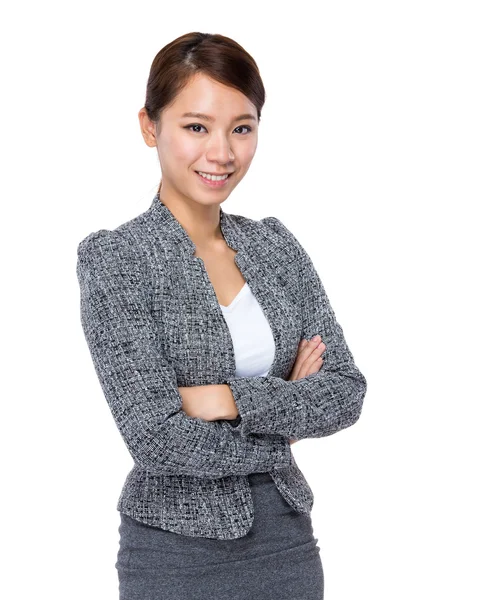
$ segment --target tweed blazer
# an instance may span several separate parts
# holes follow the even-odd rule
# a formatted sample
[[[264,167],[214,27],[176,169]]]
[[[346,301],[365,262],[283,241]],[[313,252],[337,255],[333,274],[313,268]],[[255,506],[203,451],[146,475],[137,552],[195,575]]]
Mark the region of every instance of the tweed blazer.
[[[134,462],[121,491],[116,509],[144,523],[189,536],[229,539],[245,536],[253,524],[254,508],[247,474],[269,472],[281,494],[297,512],[310,514],[315,496],[292,455],[289,439],[324,437],[355,424],[360,415],[367,384],[356,364],[312,261],[290,230],[277,218],[271,216],[257,220],[220,211],[220,226],[227,245],[236,250],[235,262],[268,319],[275,342],[275,356],[267,376],[236,378],[233,341],[202,258],[194,256],[195,245],[179,222],[156,193],[148,210],[113,229],[101,229],[86,236],[77,247],[77,272],[80,290],[80,311],[82,327],[100,385],[120,433]],[[237,419],[208,421],[190,416],[182,410],[182,398],[177,387],[228,383],[240,414]],[[326,345],[321,371],[298,380],[288,382],[301,338],[309,339],[319,333]]]

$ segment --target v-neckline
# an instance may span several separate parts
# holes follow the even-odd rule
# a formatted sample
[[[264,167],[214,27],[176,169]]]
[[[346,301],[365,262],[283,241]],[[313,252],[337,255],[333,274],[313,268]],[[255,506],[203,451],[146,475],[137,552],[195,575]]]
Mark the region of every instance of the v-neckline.
[[[260,240],[256,239],[242,216],[224,212],[220,206],[220,222],[223,236],[228,246],[237,251],[234,261],[247,283],[247,287],[254,296],[258,304],[264,313],[271,327],[275,343],[275,355],[268,374],[272,376],[281,376],[285,373],[289,373],[292,365],[291,358],[302,336],[298,329],[293,336],[289,326],[284,328],[284,323],[295,324],[299,318],[294,307],[287,298],[283,286],[274,285],[276,276],[270,275],[268,266],[261,254]],[[186,231],[165,204],[161,202],[159,194],[155,195],[149,213],[152,224],[150,228],[156,243],[165,249],[166,257],[179,263],[186,257],[191,259],[190,264],[193,268],[199,270],[205,281],[204,291],[209,299],[208,308],[219,314],[223,321],[223,330],[227,340],[222,356],[224,363],[228,361],[225,368],[229,376],[234,376],[236,369],[233,341],[225,318],[229,307],[221,307],[202,258],[193,256],[196,248]],[[258,226],[258,222],[254,224],[249,221],[250,225]]]
[[[219,306],[227,312],[231,311],[237,303],[242,296],[248,285],[247,281],[245,283],[235,297],[230,304],[226,306],[219,304]]]

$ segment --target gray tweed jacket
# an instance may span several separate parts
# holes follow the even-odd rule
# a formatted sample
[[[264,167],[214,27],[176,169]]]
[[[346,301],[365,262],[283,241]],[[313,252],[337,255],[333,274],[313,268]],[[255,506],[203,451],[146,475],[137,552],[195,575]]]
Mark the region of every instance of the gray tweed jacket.
[[[220,211],[221,230],[228,245],[237,251],[235,261],[270,323],[277,349],[268,376],[236,378],[232,339],[202,258],[194,256],[195,246],[185,230],[156,193],[149,210],[112,230],[101,229],[86,236],[78,245],[77,277],[79,282],[81,322],[97,376],[120,433],[135,463],[127,476],[116,509],[144,523],[189,536],[229,539],[245,536],[253,524],[254,510],[247,474],[268,471],[282,496],[298,512],[310,514],[314,499],[313,493],[292,455],[289,440],[327,436],[354,424],[360,415],[367,385],[353,358],[312,261],[292,233],[275,216],[256,220]],[[229,384],[239,412],[239,419],[208,421],[185,414],[178,387],[210,384]],[[320,334],[326,345],[321,371],[299,380],[288,381],[296,357],[299,341]]]

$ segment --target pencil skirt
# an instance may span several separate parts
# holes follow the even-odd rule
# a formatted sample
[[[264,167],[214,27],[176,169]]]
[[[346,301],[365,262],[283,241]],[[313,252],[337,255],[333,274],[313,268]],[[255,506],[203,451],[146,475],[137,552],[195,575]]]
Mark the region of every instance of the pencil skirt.
[[[249,478],[254,505],[254,519],[251,529],[244,537],[227,540],[187,536],[144,524],[120,512],[119,547],[116,565],[119,582],[119,600],[249,600],[255,598],[262,600],[322,600],[324,593],[324,577],[318,540],[314,535],[311,517],[294,510],[282,497],[269,473],[252,473]]]

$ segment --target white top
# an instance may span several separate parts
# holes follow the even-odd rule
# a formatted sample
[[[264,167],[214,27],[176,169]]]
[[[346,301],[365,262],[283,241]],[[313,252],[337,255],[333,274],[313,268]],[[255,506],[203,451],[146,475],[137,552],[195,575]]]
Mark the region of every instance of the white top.
[[[247,281],[232,302],[227,306],[220,305],[221,309],[230,331],[233,343],[236,363],[236,377],[251,377],[267,375],[273,361],[275,353],[275,344],[271,328],[266,317],[249,286]]]

